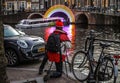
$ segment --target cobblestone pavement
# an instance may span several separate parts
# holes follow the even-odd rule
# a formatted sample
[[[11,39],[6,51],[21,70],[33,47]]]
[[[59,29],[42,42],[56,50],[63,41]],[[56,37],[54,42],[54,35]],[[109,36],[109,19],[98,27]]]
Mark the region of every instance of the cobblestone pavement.
[[[39,80],[35,83],[44,83],[43,80],[43,78],[46,73],[43,73],[43,75],[38,75],[38,69],[41,62],[41,61],[37,63],[30,63],[29,65],[29,63],[25,65],[23,65],[16,67],[8,67],[7,70],[8,78],[10,79],[11,83],[23,83],[27,81],[28,79],[28,81],[35,80]],[[66,73],[66,69],[65,71],[65,65],[63,65],[64,67],[63,66],[64,75],[63,73],[62,77],[55,79],[51,79],[46,82],[47,83],[81,83],[77,81],[74,77],[72,73],[72,72],[69,71],[69,67],[67,65],[67,72],[68,76],[64,74]],[[50,65],[50,62],[48,62],[45,68],[46,71],[49,67]],[[119,76],[120,78],[120,72],[117,80],[117,83],[120,83]],[[72,58],[73,57],[70,57],[69,58],[70,62]],[[95,58],[96,57],[96,58],[99,56],[97,56],[99,54],[96,54]],[[52,68],[53,69],[56,67],[53,65]],[[118,67],[120,67],[120,60],[119,63]],[[107,83],[113,83],[111,82],[104,82]],[[71,56],[74,54],[75,53],[71,54]]]
[[[10,78],[11,83],[23,83],[29,81],[28,83],[32,83],[30,81],[36,80],[37,82],[35,83],[44,83],[43,80],[43,76],[45,75],[38,75],[38,71],[31,71],[27,70],[29,71],[25,70],[27,71],[23,70],[16,70],[7,68],[9,69],[7,69],[9,80]],[[68,77],[64,74],[63,73],[62,77],[54,79],[53,78],[48,80],[46,83],[79,83],[79,82]]]
[[[27,82],[28,79],[28,81],[35,80],[38,82],[36,83],[44,83],[43,80],[43,78],[45,74],[41,75],[38,75],[38,71],[33,71],[35,70],[31,71],[33,70],[21,70],[17,69],[19,70],[15,69],[12,69],[8,68],[7,71],[8,76],[11,82],[12,83],[20,83]],[[51,79],[46,82],[47,83],[79,83],[77,81],[68,77],[64,74],[63,73],[62,77],[54,79]]]
[[[10,79],[11,83],[24,83],[22,82],[16,82],[19,81],[23,80],[25,81],[29,80],[28,81],[32,79],[33,80],[38,80],[36,79],[40,80],[36,83],[44,83],[43,80],[43,76],[44,78],[45,73],[42,75],[38,75],[38,70],[39,66],[42,60],[40,60],[40,62],[36,63],[30,63],[23,65],[17,66],[19,67],[8,67],[7,70],[8,78]],[[63,74],[62,77],[55,79],[51,79],[46,82],[47,83],[81,83],[77,81],[74,77],[72,73],[72,72],[69,71],[69,67],[67,65],[68,73],[68,78],[67,75]],[[100,53],[100,49],[99,51],[96,47],[97,50],[95,52],[95,56],[94,56],[97,60],[97,58],[99,55]],[[77,50],[73,52],[70,52],[69,57],[69,61],[71,61],[72,57]],[[49,67],[50,66],[50,62],[48,62],[45,68],[46,71]],[[117,83],[120,83],[120,79],[119,79],[120,77],[120,73],[119,73],[117,81]],[[63,66],[63,70],[65,74],[66,73],[65,66],[63,63],[64,68]],[[120,71],[120,62],[119,60],[118,67]],[[53,69],[56,67],[53,65],[52,68]],[[111,81],[109,82],[104,82],[107,83],[112,83]]]
[[[16,67],[8,67],[7,70],[7,74],[9,79],[11,83],[27,83],[25,82],[30,83],[45,83],[43,82],[43,78],[46,74],[46,73],[45,71],[42,75],[38,75],[38,70],[40,63],[32,63],[34,64],[25,65],[21,66],[23,65]],[[66,75],[65,74],[64,72],[62,76],[62,77],[54,79],[54,78],[48,80],[46,83],[80,83],[78,81]],[[49,68],[48,66],[50,65],[50,61],[45,68],[45,70]],[[33,81],[36,80],[36,82],[31,82],[29,81]],[[55,67],[53,64],[53,69]],[[64,70],[65,72],[65,69]]]

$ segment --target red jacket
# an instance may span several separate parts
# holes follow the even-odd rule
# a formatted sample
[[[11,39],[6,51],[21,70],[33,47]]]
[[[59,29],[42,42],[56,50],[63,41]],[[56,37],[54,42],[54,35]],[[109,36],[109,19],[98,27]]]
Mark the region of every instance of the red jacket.
[[[56,53],[48,51],[47,54],[49,61],[58,62],[60,62],[60,54],[58,53]],[[66,32],[61,30],[57,30],[57,29],[52,33],[60,34],[60,38],[61,42],[66,41],[70,41],[68,37]],[[65,59],[65,55],[62,55],[62,61],[66,60]]]

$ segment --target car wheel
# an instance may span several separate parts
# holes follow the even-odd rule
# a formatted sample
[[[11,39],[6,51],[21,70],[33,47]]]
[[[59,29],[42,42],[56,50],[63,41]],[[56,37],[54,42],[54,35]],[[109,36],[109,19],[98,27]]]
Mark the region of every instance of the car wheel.
[[[19,63],[18,58],[18,57],[16,53],[13,49],[9,49],[5,50],[5,55],[7,58],[8,62],[8,66],[14,66],[18,65],[18,61]]]

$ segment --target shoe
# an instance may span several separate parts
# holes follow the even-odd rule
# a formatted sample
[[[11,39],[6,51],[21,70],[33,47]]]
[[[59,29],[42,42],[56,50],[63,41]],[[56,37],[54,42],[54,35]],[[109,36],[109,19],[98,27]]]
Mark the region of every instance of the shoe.
[[[50,74],[48,74],[43,77],[44,82],[45,82],[50,79]]]
[[[40,69],[38,74],[40,75],[44,72],[42,71],[44,70]]]
[[[50,74],[50,78],[57,78],[61,77],[62,73],[58,72],[53,72]]]

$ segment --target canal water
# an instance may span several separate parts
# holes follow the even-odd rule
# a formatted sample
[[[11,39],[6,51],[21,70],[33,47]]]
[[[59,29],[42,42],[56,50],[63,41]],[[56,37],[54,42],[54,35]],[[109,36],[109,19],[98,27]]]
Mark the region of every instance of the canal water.
[[[68,33],[68,37],[69,37],[72,43],[72,50],[78,50],[83,48],[84,46],[84,41],[86,37],[87,36],[89,35],[89,31],[92,30],[94,30],[98,33],[102,33],[96,37],[99,37],[97,38],[105,39],[116,40],[114,41],[119,40],[120,40],[120,28],[119,28],[120,26],[110,25],[68,25],[70,26],[66,26],[62,29],[64,30]],[[22,32],[23,30],[26,34],[30,35],[34,35],[39,36],[44,38],[45,40],[46,41],[50,33],[52,33],[54,31],[55,27],[38,27],[38,28],[22,29]]]

